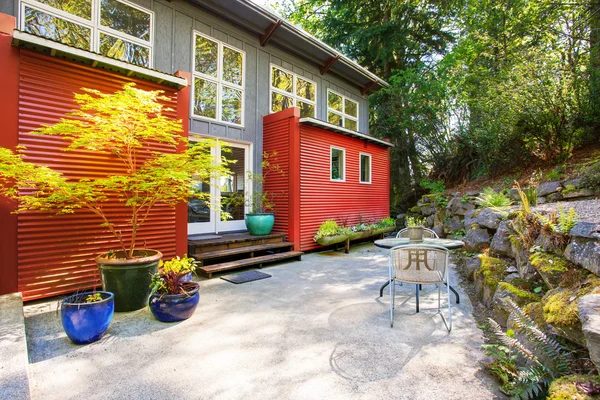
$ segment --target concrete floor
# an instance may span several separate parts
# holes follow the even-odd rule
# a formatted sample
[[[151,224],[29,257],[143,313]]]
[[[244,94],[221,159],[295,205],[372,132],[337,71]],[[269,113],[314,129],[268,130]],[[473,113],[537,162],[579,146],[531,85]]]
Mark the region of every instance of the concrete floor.
[[[471,304],[462,291],[461,304],[453,308],[454,326],[449,335],[436,309],[437,289],[423,288],[421,306],[432,308],[415,315],[414,286],[406,285],[397,289],[395,328],[389,326],[388,292],[379,300],[377,291],[388,275],[386,254],[372,245],[354,246],[349,255],[331,252],[305,255],[302,262],[287,263],[263,269],[273,278],[237,285],[218,279],[201,281],[201,302],[192,318],[181,323],[167,324],[156,321],[148,310],[116,314],[108,333],[98,342],[84,346],[72,345],[63,332],[55,301],[27,305],[25,309],[32,395],[34,399],[351,399],[493,399],[498,395],[482,367],[482,335],[471,314]],[[450,282],[457,282],[455,273]]]

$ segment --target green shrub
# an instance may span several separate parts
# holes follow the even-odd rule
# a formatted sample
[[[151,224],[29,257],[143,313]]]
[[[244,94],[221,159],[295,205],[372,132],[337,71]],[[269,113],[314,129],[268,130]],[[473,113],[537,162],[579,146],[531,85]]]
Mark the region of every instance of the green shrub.
[[[551,181],[555,181],[559,180],[563,178],[563,175],[566,169],[565,165],[560,165],[555,167],[552,171],[546,174],[546,176],[547,180]]]
[[[432,181],[428,178],[423,178],[419,183],[419,185],[430,193],[435,194],[440,193],[444,193],[446,189],[445,186],[444,182],[442,180]]]
[[[583,172],[582,182],[582,186],[596,191],[600,191],[600,160],[598,160]]]
[[[388,217],[383,219],[376,225],[379,225],[381,227],[395,227],[396,225],[396,219],[395,219],[391,217]]]
[[[321,238],[329,236],[333,236],[337,235],[340,229],[340,227],[336,221],[334,220],[328,220],[324,222],[323,222],[318,229],[317,233],[314,238],[315,241]]]
[[[484,208],[491,207],[503,207],[510,206],[512,203],[511,199],[503,192],[497,192],[490,187],[486,187],[483,191],[476,199],[477,204]]]
[[[426,222],[425,218],[413,217],[408,216],[406,220],[406,225],[407,227],[414,226],[424,226]]]

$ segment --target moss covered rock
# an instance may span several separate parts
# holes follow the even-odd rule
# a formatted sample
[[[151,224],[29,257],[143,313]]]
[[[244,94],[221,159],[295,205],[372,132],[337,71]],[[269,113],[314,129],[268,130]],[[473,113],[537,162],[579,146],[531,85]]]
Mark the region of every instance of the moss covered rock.
[[[598,389],[600,388],[600,377],[597,375],[572,375],[559,378],[553,381],[549,388],[547,399],[550,400],[586,400],[599,399],[600,396],[591,393],[598,393]]]
[[[548,291],[542,300],[544,320],[554,328],[562,336],[585,347],[585,341],[579,317],[578,302],[579,298],[586,295],[600,293],[600,278],[592,274],[586,275],[577,270],[573,270],[566,277],[558,288]]]
[[[493,304],[494,318],[501,326],[505,327],[511,310],[507,306],[505,300],[508,298],[512,299],[516,304],[522,307],[527,304],[540,301],[540,297],[529,291],[520,288],[508,282],[499,282],[493,297]]]
[[[570,261],[563,257],[547,253],[538,252],[533,254],[529,258],[529,262],[536,270],[549,288],[553,289],[558,287],[564,274],[569,270],[574,268]]]
[[[417,206],[413,206],[415,207],[412,207],[408,210],[410,213],[419,214],[421,213],[421,207]]]
[[[481,261],[481,265],[475,274],[476,291],[482,300],[484,304],[488,305],[488,306],[492,304],[492,300],[499,283],[503,280],[508,264],[499,259],[482,254],[479,257]]]

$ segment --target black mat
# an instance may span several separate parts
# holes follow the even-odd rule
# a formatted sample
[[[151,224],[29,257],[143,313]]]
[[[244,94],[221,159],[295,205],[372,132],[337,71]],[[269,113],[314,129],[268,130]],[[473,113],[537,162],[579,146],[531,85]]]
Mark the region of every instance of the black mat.
[[[235,284],[239,284],[259,280],[269,278],[271,277],[271,275],[258,271],[252,270],[254,271],[248,271],[236,274],[228,275],[220,277],[222,279]]]

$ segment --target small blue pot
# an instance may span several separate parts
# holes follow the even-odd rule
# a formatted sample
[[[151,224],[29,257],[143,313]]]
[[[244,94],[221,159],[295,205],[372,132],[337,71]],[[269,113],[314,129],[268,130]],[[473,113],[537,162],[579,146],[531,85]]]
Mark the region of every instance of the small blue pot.
[[[71,341],[76,344],[85,344],[94,342],[101,338],[108,328],[112,320],[114,313],[114,293],[99,291],[103,300],[91,303],[86,303],[85,299],[91,292],[72,295],[65,298],[61,301],[61,319],[64,330]]]
[[[192,281],[192,274],[191,272],[187,274],[182,276],[179,280],[181,282],[188,283]]]
[[[166,322],[175,322],[184,320],[190,318],[194,312],[198,304],[200,296],[198,283],[191,282],[184,285],[187,294],[177,294],[173,295],[167,294],[151,294],[149,302],[149,307],[153,314],[159,321]]]

